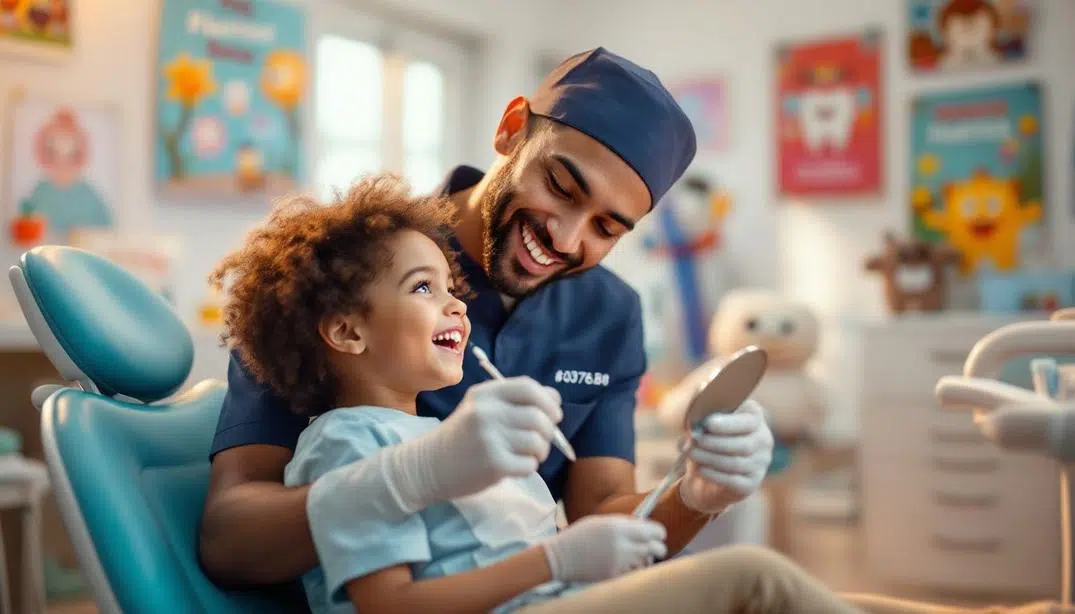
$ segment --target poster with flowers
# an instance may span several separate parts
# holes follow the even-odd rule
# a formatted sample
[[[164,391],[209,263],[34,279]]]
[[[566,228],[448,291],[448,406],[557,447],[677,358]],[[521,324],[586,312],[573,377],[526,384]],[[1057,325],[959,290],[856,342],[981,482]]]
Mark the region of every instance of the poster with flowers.
[[[1013,272],[1027,259],[1040,259],[1047,250],[1044,228],[1045,214],[1042,128],[1042,93],[1038,83],[1022,84],[921,95],[912,102],[911,214],[914,234],[930,242],[946,242],[962,254],[960,272],[967,277],[980,271]]]
[[[879,192],[882,184],[882,39],[880,31],[870,29],[848,36],[779,46],[777,53],[777,100],[776,109],[778,178],[780,194],[786,196],[840,196]]]
[[[161,12],[161,35],[157,66],[157,115],[155,177],[159,192],[166,199],[201,200],[258,195],[275,196],[295,188],[303,176],[301,118],[307,92],[307,65],[303,12],[293,4],[264,0],[164,0]]]

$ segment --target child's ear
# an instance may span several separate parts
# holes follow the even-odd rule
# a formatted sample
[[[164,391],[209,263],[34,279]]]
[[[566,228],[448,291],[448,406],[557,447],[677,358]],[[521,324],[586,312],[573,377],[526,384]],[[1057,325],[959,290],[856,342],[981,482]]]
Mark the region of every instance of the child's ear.
[[[334,315],[323,319],[318,327],[319,333],[324,342],[332,349],[338,352],[349,354],[358,355],[364,352],[366,348],[365,337],[356,317]]]

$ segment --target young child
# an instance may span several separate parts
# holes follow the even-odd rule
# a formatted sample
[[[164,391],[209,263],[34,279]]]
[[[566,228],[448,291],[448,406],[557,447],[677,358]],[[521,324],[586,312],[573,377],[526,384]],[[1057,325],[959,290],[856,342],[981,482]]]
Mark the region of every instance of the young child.
[[[312,418],[284,475],[288,486],[310,485],[308,517],[321,564],[303,577],[312,612],[477,612],[527,610],[546,600],[557,612],[628,611],[682,610],[728,612],[764,605],[763,611],[840,613],[854,611],[800,570],[775,554],[737,548],[665,563],[624,576],[666,555],[663,525],[621,515],[587,517],[558,532],[555,502],[535,468],[548,454],[553,427],[561,418],[557,393],[526,378],[492,380],[472,387],[458,408],[444,421],[415,415],[417,394],[459,383],[470,330],[462,297],[465,291],[449,240],[452,220],[447,200],[410,197],[404,184],[390,175],[367,177],[327,207],[299,197],[282,205],[214,272],[214,282],[230,286],[225,312],[226,336],[253,374],[289,402],[295,413]],[[357,470],[383,476],[384,491],[352,493],[339,470]],[[434,489],[440,487],[441,498],[414,504],[414,492]],[[505,479],[491,478],[490,466],[511,467]]]

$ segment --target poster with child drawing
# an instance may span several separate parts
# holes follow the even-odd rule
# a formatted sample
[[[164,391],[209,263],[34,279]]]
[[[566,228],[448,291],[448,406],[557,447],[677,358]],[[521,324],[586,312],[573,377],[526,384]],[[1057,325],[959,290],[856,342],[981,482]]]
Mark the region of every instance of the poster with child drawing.
[[[907,0],[908,26],[906,49],[909,65],[912,70],[922,73],[984,69],[1020,62],[1027,59],[1034,2],[1030,0]]]
[[[0,0],[0,53],[11,53],[19,57],[39,59],[63,58],[69,56],[73,48],[72,17],[73,0]]]
[[[19,94],[12,98],[9,109],[9,172],[7,178],[6,210],[9,240],[22,248],[44,241],[67,242],[72,232],[82,228],[112,228],[115,224],[115,207],[120,193],[120,127],[118,111],[112,107],[74,104],[44,96]]]
[[[1041,88],[1036,83],[929,94],[916,98],[912,104],[911,212],[914,234],[931,242],[946,242],[962,254],[960,272],[966,276],[985,269],[1000,272],[1015,271],[1026,258],[1041,258],[1047,249],[1044,239],[1044,195]]]
[[[783,46],[778,50],[776,123],[779,191],[783,196],[811,196],[874,193],[880,190],[882,181],[882,121],[881,35],[873,30],[854,36]]]
[[[166,198],[178,200],[232,199],[245,196],[275,196],[293,189],[300,183],[303,172],[301,121],[307,92],[307,66],[303,10],[294,4],[269,0],[163,0],[157,68],[157,114],[155,176],[159,192]]]

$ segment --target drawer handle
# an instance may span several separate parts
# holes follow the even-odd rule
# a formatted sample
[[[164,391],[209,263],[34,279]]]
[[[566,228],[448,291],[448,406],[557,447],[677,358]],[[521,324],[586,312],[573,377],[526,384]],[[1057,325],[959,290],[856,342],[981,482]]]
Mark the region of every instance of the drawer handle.
[[[959,370],[961,371],[966,360],[969,355],[969,351],[945,350],[934,350],[930,352],[931,359],[934,363],[945,364],[953,364],[958,365]]]
[[[930,436],[932,443],[939,444],[980,444],[985,443],[985,438],[980,432],[972,431],[961,431],[951,430],[931,429]]]
[[[995,539],[973,539],[953,538],[940,535],[934,535],[932,540],[935,547],[942,550],[964,552],[995,553],[1000,550],[1000,541]]]
[[[950,493],[936,492],[933,495],[934,501],[938,504],[947,507],[974,508],[991,508],[996,507],[997,499],[996,495],[962,495]]]
[[[996,472],[999,468],[999,462],[994,459],[970,459],[966,460],[939,458],[932,458],[932,464],[933,468],[939,471],[957,473],[968,473],[979,474]]]

